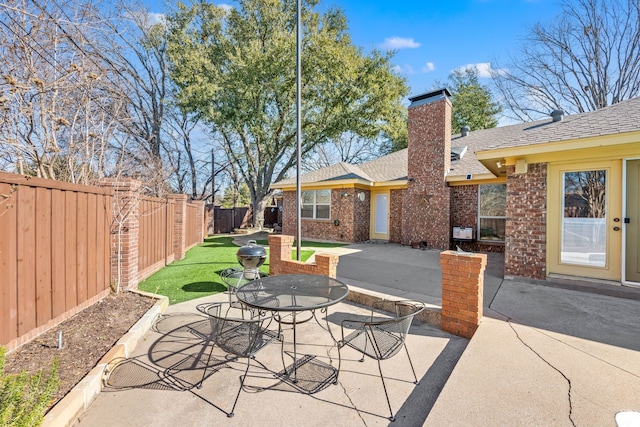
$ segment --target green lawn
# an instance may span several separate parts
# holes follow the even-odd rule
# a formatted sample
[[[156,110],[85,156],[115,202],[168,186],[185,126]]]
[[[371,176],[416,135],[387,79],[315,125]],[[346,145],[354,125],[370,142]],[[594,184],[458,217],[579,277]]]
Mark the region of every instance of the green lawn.
[[[170,305],[226,291],[226,287],[219,274],[228,267],[239,267],[236,257],[238,246],[234,244],[231,237],[213,236],[205,239],[205,242],[187,251],[184,259],[176,261],[160,270],[139,284],[139,289],[168,297]],[[301,250],[301,258],[304,262],[312,255],[313,251]],[[268,257],[266,262],[261,268],[265,273],[269,273]],[[296,259],[295,249],[291,259]]]
[[[326,242],[304,241],[304,239],[301,243],[301,247],[327,248],[342,247],[348,245],[347,243],[336,243]],[[264,246],[268,245],[268,240],[257,240],[256,243]],[[295,248],[297,243],[294,241],[293,246]]]

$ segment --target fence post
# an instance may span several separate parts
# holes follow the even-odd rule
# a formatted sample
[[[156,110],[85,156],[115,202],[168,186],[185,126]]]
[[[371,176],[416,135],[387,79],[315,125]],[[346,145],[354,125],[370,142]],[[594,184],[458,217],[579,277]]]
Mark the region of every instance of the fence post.
[[[141,182],[130,178],[104,178],[99,181],[99,186],[114,189],[113,206],[113,223],[111,227],[111,257],[112,277],[118,290],[138,288],[138,256],[139,234],[139,207]]]
[[[184,258],[186,251],[186,221],[187,209],[186,204],[188,199],[188,195],[174,194],[167,197],[174,201],[174,238],[173,247],[175,260],[179,260]]]

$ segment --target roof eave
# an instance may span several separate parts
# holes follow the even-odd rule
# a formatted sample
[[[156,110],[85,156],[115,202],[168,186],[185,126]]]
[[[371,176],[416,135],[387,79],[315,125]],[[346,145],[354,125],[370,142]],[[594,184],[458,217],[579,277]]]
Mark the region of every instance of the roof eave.
[[[359,186],[371,186],[376,184],[370,181],[362,179],[346,179],[342,180],[329,180],[306,182],[301,183],[301,188],[307,188],[311,187],[316,188],[339,188]],[[271,189],[280,189],[284,191],[296,189],[296,182],[292,183],[275,183],[271,185]]]
[[[448,175],[445,179],[447,183],[458,183],[465,182],[471,185],[476,183],[479,181],[493,180],[497,179],[500,175],[499,173],[495,174],[493,172],[491,173],[470,174],[464,175]]]
[[[476,158],[488,169],[495,173],[496,165],[497,162],[504,163],[504,159],[513,158],[524,158],[528,156],[549,153],[554,153],[566,151],[581,150],[592,148],[601,148],[624,144],[635,143],[640,142],[640,131],[609,135],[605,135],[559,141],[550,141],[545,143],[481,150],[476,152]]]

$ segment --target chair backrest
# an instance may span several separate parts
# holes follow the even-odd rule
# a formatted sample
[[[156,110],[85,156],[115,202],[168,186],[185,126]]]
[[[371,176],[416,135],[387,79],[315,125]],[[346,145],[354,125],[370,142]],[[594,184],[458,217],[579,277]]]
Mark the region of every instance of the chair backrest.
[[[273,316],[259,316],[254,312],[244,309],[234,309],[237,310],[244,310],[245,318],[228,316],[229,310],[223,302],[219,304],[212,304],[208,306],[202,311],[209,316],[211,327],[211,335],[214,343],[227,352],[242,357],[251,357],[272,339],[272,335],[265,334],[264,323]]]
[[[382,360],[390,358],[397,354],[404,344],[407,335],[415,315],[421,312],[425,307],[423,303],[414,301],[403,300],[401,301],[382,301],[374,304],[374,308],[382,308],[395,314],[395,318],[390,319],[374,320],[365,323],[364,325],[368,339],[373,346],[376,358]]]

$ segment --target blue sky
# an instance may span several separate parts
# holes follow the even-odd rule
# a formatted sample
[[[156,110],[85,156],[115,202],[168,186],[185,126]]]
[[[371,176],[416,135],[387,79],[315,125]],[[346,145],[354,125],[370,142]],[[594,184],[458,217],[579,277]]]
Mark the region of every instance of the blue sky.
[[[472,64],[478,64],[481,77],[491,62],[506,63],[509,55],[517,53],[517,48],[530,27],[537,22],[548,22],[561,11],[556,0],[381,0],[328,0],[344,10],[349,21],[350,30],[354,43],[366,49],[373,47],[398,49],[393,63],[408,80],[411,94],[415,95],[432,89],[437,79],[444,83],[452,70]]]
[[[517,48],[530,27],[538,22],[548,22],[561,12],[557,0],[320,0],[319,12],[330,6],[337,6],[344,10],[348,20],[353,43],[366,51],[373,48],[398,50],[392,62],[399,72],[407,78],[411,95],[416,95],[432,89],[437,81],[444,82],[452,70],[470,65],[477,65],[482,78],[486,73],[490,64],[505,64],[509,59],[509,55],[517,54]],[[160,1],[146,0],[152,12],[160,13],[164,11]],[[219,5],[236,5],[235,0],[212,0]]]

